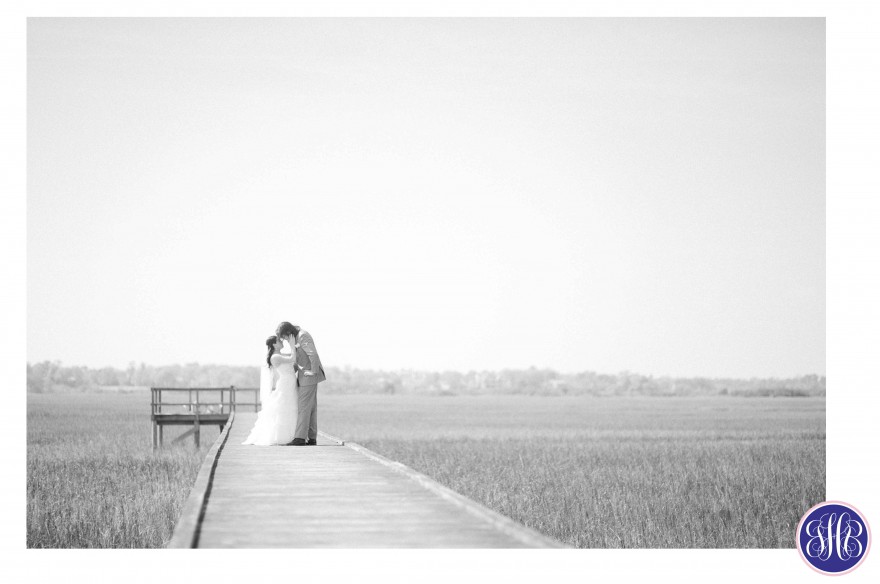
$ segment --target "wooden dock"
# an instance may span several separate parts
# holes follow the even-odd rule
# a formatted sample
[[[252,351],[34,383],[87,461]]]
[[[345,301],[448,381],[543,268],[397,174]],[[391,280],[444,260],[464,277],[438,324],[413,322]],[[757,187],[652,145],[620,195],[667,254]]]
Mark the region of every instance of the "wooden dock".
[[[321,433],[317,446],[309,447],[241,445],[256,420],[255,412],[234,412],[207,456],[168,547],[231,548],[490,548],[563,547],[560,543],[515,522],[439,484],[428,477],[359,446]]]
[[[259,388],[240,388],[231,387],[204,388],[151,387],[151,403],[152,447],[154,451],[164,445],[164,430],[166,426],[187,426],[191,429],[174,439],[172,443],[177,443],[189,436],[193,436],[196,447],[200,445],[201,425],[216,425],[223,429],[233,411],[252,406],[255,413],[260,408]],[[236,397],[240,393],[253,396],[254,401],[248,402]]]

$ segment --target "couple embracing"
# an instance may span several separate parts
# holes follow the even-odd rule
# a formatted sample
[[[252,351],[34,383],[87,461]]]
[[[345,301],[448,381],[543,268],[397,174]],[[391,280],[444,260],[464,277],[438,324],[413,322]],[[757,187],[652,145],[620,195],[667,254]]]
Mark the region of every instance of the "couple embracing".
[[[319,357],[310,334],[299,327],[283,321],[276,329],[276,334],[266,340],[267,349],[266,366],[261,369],[260,395],[262,407],[252,430],[243,444],[266,445],[290,445],[294,446],[317,445],[317,384],[326,379]],[[282,353],[285,343],[290,347],[289,355]]]

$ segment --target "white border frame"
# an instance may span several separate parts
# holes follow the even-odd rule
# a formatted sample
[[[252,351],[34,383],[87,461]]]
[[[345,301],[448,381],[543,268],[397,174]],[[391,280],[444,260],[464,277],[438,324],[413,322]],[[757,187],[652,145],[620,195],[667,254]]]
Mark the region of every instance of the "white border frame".
[[[236,578],[251,581],[284,576],[296,565],[296,576],[330,581],[435,582],[490,580],[583,582],[598,579],[674,577],[681,581],[705,580],[736,582],[748,579],[793,581],[816,576],[795,559],[797,550],[652,550],[416,551],[336,550],[271,552],[267,551],[25,550],[25,337],[26,333],[25,180],[25,17],[30,16],[812,16],[827,17],[827,259],[827,498],[857,501],[866,519],[879,516],[877,454],[879,401],[872,389],[880,347],[880,311],[877,307],[878,269],[878,150],[877,73],[879,66],[877,3],[866,1],[718,1],[600,1],[591,3],[559,1],[406,2],[402,1],[301,3],[259,0],[253,2],[168,0],[153,2],[57,1],[4,3],[1,34],[4,96],[2,139],[4,167],[0,215],[3,278],[0,299],[3,342],[2,374],[10,404],[0,431],[0,464],[11,472],[2,481],[3,521],[0,545],[18,552],[8,557],[5,573],[38,582],[87,578],[93,582],[156,582],[157,566],[173,568],[182,579],[187,572],[208,580]],[[867,561],[860,571],[846,575],[854,581],[878,581],[877,562]]]

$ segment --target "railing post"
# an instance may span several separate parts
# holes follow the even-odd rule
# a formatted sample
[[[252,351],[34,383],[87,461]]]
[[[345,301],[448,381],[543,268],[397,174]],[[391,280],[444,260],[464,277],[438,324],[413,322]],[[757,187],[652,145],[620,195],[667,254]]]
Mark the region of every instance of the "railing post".
[[[199,392],[197,389],[196,393],[194,431],[194,437],[196,448],[199,448],[200,444],[200,419],[199,396]],[[190,394],[192,393],[190,390]]]
[[[164,445],[164,426],[158,423],[157,419],[158,437],[159,446],[161,449]],[[162,388],[158,388],[157,393],[158,397],[157,402],[157,413],[161,414],[162,402]]]
[[[152,444],[152,451],[155,451],[157,448],[157,430],[156,407],[156,389],[151,387],[151,422]]]

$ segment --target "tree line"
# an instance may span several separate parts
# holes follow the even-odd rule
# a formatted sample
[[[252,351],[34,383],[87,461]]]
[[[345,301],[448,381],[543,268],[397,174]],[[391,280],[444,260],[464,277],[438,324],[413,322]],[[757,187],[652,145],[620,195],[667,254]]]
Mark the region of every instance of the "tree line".
[[[653,377],[624,371],[617,374],[602,374],[590,371],[568,374],[545,368],[513,369],[462,372],[452,371],[433,372],[413,370],[384,371],[346,367],[326,367],[327,381],[321,384],[322,392],[335,393],[454,395],[508,394],[555,396],[572,395],[611,396],[706,396],[710,395],[795,397],[825,395],[825,376],[807,375],[791,378],[752,378],[748,379]],[[106,367],[64,366],[59,360],[27,364],[27,391],[41,393],[80,391],[133,390],[148,387],[258,387],[260,374],[258,367],[191,363],[160,366],[130,363],[125,369]]]

